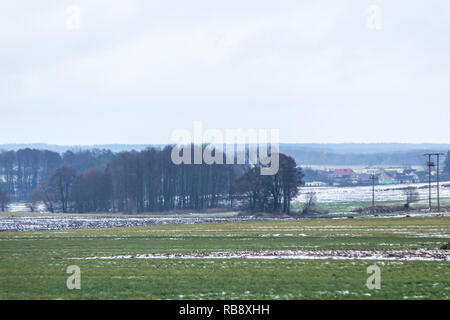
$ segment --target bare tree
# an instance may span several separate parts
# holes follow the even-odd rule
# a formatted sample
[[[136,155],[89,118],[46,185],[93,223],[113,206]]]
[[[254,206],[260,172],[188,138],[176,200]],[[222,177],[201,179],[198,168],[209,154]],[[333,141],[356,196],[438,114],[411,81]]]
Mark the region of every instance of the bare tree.
[[[416,187],[411,186],[407,186],[403,191],[404,194],[406,198],[406,201],[405,208],[409,208],[411,203],[413,203],[419,201],[419,193]]]
[[[50,185],[53,187],[56,192],[58,200],[60,203],[63,214],[64,213],[68,212],[69,198],[70,200],[72,186],[74,181],[76,177],[76,172],[74,168],[63,167],[56,170],[50,181]]]
[[[29,197],[28,196],[27,207],[31,210],[29,211],[34,212],[38,209],[37,208],[39,202],[43,202],[46,207],[47,211],[54,212],[52,198],[56,198],[50,196],[48,186],[42,182],[37,185],[38,186],[31,191]]]
[[[35,197],[33,197],[33,193],[36,194],[35,192],[36,188],[31,191],[31,192],[28,200],[26,204],[26,205],[30,211],[31,212],[35,212],[37,208],[37,204],[39,200]]]
[[[92,168],[84,171],[78,175],[73,184],[71,198],[73,200],[74,206],[77,212],[84,212],[107,211],[109,210],[109,202],[111,195],[112,183],[109,174],[98,168]]]
[[[53,185],[44,183],[45,182],[41,182],[35,189],[33,189],[30,195],[30,199],[29,202],[34,204],[38,202],[38,201],[42,201],[43,202],[45,206],[47,211],[54,213],[56,209],[57,195],[56,191]]]
[[[310,191],[305,194],[305,203],[303,207],[302,214],[308,214],[316,205],[317,201],[317,197],[315,192]]]
[[[4,191],[0,190],[0,211],[4,212],[7,211],[7,207],[10,201],[8,194]]]
[[[282,179],[283,201],[283,212],[290,214],[291,200],[296,197],[299,193],[299,186],[301,185],[302,179],[304,175],[301,168],[297,168],[295,160],[291,157],[281,153],[279,154],[280,166],[280,171]]]

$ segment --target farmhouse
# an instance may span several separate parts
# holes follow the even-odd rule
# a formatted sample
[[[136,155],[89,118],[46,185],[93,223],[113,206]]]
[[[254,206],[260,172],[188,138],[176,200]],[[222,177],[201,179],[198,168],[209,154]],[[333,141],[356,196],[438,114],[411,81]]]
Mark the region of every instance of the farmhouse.
[[[320,181],[312,181],[310,182],[305,182],[305,186],[308,187],[320,187],[327,186],[328,184],[324,182]]]
[[[384,185],[395,184],[396,182],[396,180],[390,175],[385,171],[383,169],[383,172],[379,175],[378,180],[378,181],[380,185]]]
[[[365,185],[372,184],[372,174],[362,173],[358,175],[358,183],[362,185]]]
[[[351,169],[335,169],[329,176],[329,180],[333,181],[333,185],[352,185],[357,183],[357,174]]]

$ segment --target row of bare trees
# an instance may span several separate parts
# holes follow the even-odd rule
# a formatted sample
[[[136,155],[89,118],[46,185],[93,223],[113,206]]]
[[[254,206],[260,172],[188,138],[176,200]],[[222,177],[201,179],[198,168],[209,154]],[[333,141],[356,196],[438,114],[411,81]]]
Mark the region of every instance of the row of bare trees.
[[[7,210],[7,208],[10,201],[8,194],[4,191],[0,190],[0,212],[8,211]]]
[[[51,212],[84,212],[109,211],[109,203],[111,195],[111,184],[110,177],[104,170],[97,168],[92,168],[85,170],[78,174],[74,168],[64,167],[57,169],[51,178],[47,181],[42,181],[31,193],[28,203],[31,211],[35,211],[39,202],[43,202],[47,210]]]
[[[81,151],[77,152],[67,151],[61,155],[52,151],[27,149],[0,153],[0,191],[0,208],[3,212],[9,200],[26,200],[30,211],[36,211],[39,204],[44,204],[46,209],[51,212],[126,212],[131,213],[154,212],[174,210],[198,210],[223,207],[238,207],[252,211],[289,212],[291,200],[297,195],[302,176],[301,170],[297,168],[294,159],[283,154],[279,156],[279,171],[274,176],[261,175],[261,165],[239,164],[174,164],[171,158],[172,146],[161,149],[150,148],[139,152],[133,151],[114,154],[107,150]],[[207,146],[191,145],[193,155],[198,147],[203,151]]]
[[[171,159],[171,153],[172,147],[168,146],[161,150],[149,149],[139,152],[125,152],[119,153],[106,169],[107,174],[111,177],[112,189],[112,206],[113,211],[136,212],[150,212],[183,209],[192,209],[197,210],[232,205],[233,191],[232,186],[236,176],[241,175],[244,169],[242,165],[194,164],[174,164]]]
[[[174,164],[171,159],[171,147],[167,146],[161,150],[152,148],[139,152],[134,151],[118,153],[104,168],[91,168],[78,172],[73,168],[66,167],[58,168],[48,181],[43,181],[30,193],[30,209],[35,209],[38,202],[43,202],[49,212],[91,212],[106,211],[135,213],[190,209],[195,210],[224,207],[239,207],[244,209],[277,212],[290,212],[291,199],[297,195],[302,175],[294,160],[290,157],[280,154],[280,170],[273,176],[260,175],[261,166],[245,164]]]
[[[48,179],[62,163],[61,156],[57,153],[45,150],[38,150],[26,148],[16,151],[0,152],[0,190],[4,191],[11,200],[23,200],[27,199],[31,191],[38,185],[39,181]]]
[[[48,182],[57,169],[63,167],[69,167],[75,169],[77,173],[90,168],[105,168],[114,156],[112,152],[108,150],[93,150],[67,151],[60,155],[59,153],[46,150],[42,150],[26,148],[15,151],[8,151],[0,152],[0,190],[6,192],[8,198],[14,201],[21,201],[30,199],[32,190],[36,188],[41,182]]]

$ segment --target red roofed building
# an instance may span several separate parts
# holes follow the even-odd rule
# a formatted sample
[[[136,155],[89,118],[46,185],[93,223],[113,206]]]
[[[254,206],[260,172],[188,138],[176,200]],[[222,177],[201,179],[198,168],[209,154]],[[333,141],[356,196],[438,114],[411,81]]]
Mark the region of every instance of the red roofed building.
[[[356,177],[356,173],[351,169],[335,169],[332,175],[334,179],[335,178],[342,178],[346,177],[351,178]]]
[[[334,183],[332,184],[337,186],[342,185],[353,185],[357,183],[357,174],[351,169],[335,169],[329,176],[330,180]]]

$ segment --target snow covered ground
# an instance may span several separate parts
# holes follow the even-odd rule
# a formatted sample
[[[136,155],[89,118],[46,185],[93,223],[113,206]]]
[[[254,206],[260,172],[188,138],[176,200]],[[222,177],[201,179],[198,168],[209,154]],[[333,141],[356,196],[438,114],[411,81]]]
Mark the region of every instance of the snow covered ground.
[[[308,192],[315,192],[318,203],[341,202],[364,201],[372,201],[372,186],[358,186],[356,187],[302,187],[299,197],[296,200],[301,202],[304,201],[304,195]],[[375,186],[375,195],[376,201],[385,201],[404,200],[405,196],[402,189],[403,189],[410,185],[400,184],[398,185],[391,185]],[[30,212],[30,210],[25,202],[14,202],[9,205],[8,210],[10,212]],[[428,184],[424,183],[420,184],[411,184],[410,186],[418,187],[418,191],[421,199],[428,199]],[[450,198],[450,182],[442,182],[440,190],[440,194],[441,198]],[[45,207],[41,202],[37,207],[35,211],[40,212],[46,212]],[[436,185],[433,183],[432,196],[436,198],[437,194]]]
[[[295,200],[300,201],[304,201],[304,195],[308,192],[315,192],[318,203],[340,202],[363,201],[372,201],[372,186],[358,186],[356,187],[303,187],[298,198]],[[413,186],[418,188],[420,199],[428,199],[428,184],[421,183],[423,184],[415,184],[407,185],[403,184],[393,185],[379,185],[375,186],[375,197],[376,201],[386,201],[403,200],[406,198],[402,189],[406,188],[408,186]],[[440,197],[443,198],[450,197],[450,184],[447,182],[443,182],[440,188]],[[432,193],[432,197],[437,197],[437,192],[436,185],[433,183]]]
[[[90,214],[82,216],[74,215],[73,216],[51,215],[46,216],[20,217],[0,217],[0,231],[22,231],[45,230],[87,229],[94,228],[124,227],[137,226],[163,225],[170,224],[190,224],[201,223],[224,222],[267,220],[275,220],[268,218],[240,217],[184,217],[180,218],[172,217],[131,217],[97,216]]]
[[[8,212],[31,212],[31,211],[26,202],[13,202],[8,205]],[[38,212],[46,212],[46,209],[44,204],[42,203],[40,203],[36,205],[35,211]]]

